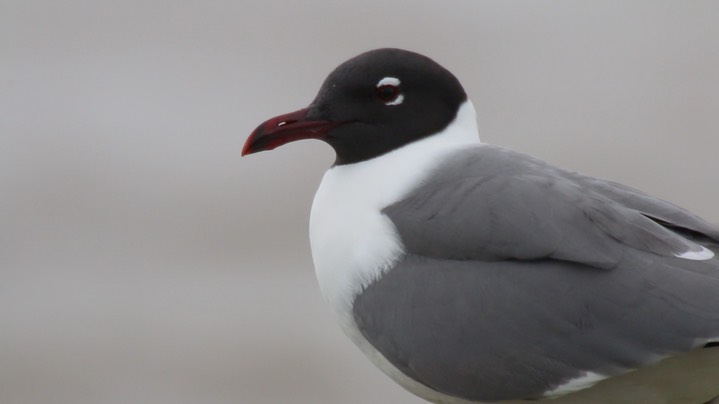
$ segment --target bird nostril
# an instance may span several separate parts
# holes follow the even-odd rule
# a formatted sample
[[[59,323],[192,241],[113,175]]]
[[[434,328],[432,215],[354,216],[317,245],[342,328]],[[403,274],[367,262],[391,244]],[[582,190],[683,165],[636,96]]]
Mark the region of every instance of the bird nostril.
[[[277,126],[278,127],[279,127],[295,123],[298,121],[294,120],[286,120],[288,121],[283,121],[278,123]]]

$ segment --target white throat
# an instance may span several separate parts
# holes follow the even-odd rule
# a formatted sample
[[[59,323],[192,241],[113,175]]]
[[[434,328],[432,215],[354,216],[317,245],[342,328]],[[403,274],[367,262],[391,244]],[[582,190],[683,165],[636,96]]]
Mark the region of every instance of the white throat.
[[[400,200],[419,184],[441,160],[442,156],[469,144],[479,144],[475,111],[471,101],[466,101],[460,108],[453,122],[443,131],[414,142],[375,158],[357,163],[332,167],[325,174],[314,199],[310,220],[310,241],[316,273],[323,296],[329,303],[345,331],[351,332],[348,328],[354,328],[351,306],[355,296],[365,287],[391,267],[403,255],[403,245],[392,222],[380,211],[389,205]]]
[[[362,335],[353,318],[352,304],[356,295],[395,264],[402,256],[404,247],[395,227],[388,217],[382,213],[382,209],[400,200],[417,186],[447,154],[471,144],[479,144],[475,111],[471,102],[467,101],[460,108],[454,121],[443,131],[370,160],[331,168],[326,173],[315,196],[310,219],[310,240],[315,269],[321,291],[345,333],[376,366],[406,389],[433,402],[443,402],[446,397],[409,378],[387,361]]]

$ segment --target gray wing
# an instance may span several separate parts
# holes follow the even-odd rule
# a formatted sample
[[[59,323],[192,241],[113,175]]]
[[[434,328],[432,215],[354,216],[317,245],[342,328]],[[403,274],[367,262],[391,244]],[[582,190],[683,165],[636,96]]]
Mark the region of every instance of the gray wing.
[[[685,253],[703,251],[702,245],[719,253],[719,232],[703,220],[672,205],[623,186],[564,171],[527,156],[494,147],[486,146],[459,154],[410,196],[384,210],[396,226],[407,251],[402,261],[369,286],[355,299],[354,315],[361,332],[375,348],[408,376],[440,392],[470,400],[499,400],[541,397],[567,382],[592,372],[601,376],[620,374],[719,338],[719,259],[691,260],[678,257]]]
[[[614,268],[626,253],[641,250],[665,257],[703,251],[698,241],[719,241],[719,231],[698,217],[680,208],[627,187],[559,169],[526,155],[487,145],[457,154],[451,163],[444,166],[425,184],[405,199],[384,210],[396,225],[408,250],[427,256],[451,259],[479,259],[485,261],[512,259],[551,259],[575,262],[602,268]]]

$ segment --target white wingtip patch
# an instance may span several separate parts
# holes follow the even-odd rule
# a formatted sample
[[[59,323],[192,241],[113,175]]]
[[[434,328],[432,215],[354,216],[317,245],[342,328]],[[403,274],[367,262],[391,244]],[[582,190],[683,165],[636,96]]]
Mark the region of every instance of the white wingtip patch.
[[[690,251],[683,253],[679,254],[675,254],[676,257],[684,259],[693,260],[708,260],[714,258],[715,255],[714,252],[706,248],[707,247],[700,246],[702,250],[698,251]]]

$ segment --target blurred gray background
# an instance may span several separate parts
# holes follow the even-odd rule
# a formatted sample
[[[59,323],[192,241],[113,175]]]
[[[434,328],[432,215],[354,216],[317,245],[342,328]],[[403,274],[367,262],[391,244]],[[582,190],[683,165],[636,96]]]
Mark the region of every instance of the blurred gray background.
[[[328,72],[347,58],[376,47],[403,47],[432,57],[458,75],[476,105],[482,140],[531,153],[563,166],[629,184],[693,210],[713,222],[719,222],[719,1],[359,1],[98,1],[0,0],[0,403],[375,403],[420,404],[370,365],[333,322],[315,283],[307,236],[309,208],[323,171],[334,161],[330,147],[311,140],[241,159],[240,150],[247,135],[264,119],[303,107],[310,101]]]

